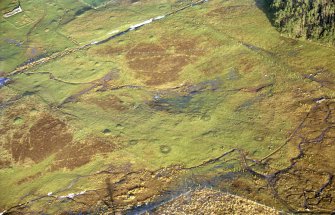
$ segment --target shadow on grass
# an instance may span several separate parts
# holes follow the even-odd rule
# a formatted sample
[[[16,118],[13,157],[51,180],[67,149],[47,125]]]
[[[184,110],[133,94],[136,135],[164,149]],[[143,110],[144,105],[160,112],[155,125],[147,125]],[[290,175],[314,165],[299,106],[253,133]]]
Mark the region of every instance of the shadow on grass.
[[[271,8],[271,4],[273,3],[273,0],[255,0],[256,5],[258,8],[262,10],[269,20],[274,27],[275,25],[275,18],[274,14],[275,12],[273,8]]]

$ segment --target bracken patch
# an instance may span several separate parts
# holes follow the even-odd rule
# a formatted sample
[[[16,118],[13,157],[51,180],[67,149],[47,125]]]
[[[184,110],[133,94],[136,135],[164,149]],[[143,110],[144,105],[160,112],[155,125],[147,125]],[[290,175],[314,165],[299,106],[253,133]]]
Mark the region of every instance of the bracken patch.
[[[62,121],[51,116],[52,115],[45,114],[32,126],[27,134],[21,133],[15,133],[12,139],[11,143],[12,155],[15,161],[23,161],[28,158],[35,162],[40,162],[51,154],[55,153],[61,149],[66,145],[72,142],[72,134],[68,130],[67,125]]]
[[[96,104],[99,107],[106,111],[112,109],[120,111],[126,110],[127,108],[123,101],[118,97],[114,95],[108,95],[108,96],[101,99],[97,98],[95,98],[89,99],[89,102],[92,103]]]
[[[148,85],[153,86],[165,84],[171,82],[178,80],[180,72],[184,69],[183,68],[203,54],[203,50],[198,47],[198,43],[197,39],[192,40],[188,39],[183,39],[173,40],[162,39],[159,44],[147,43],[142,43],[138,44],[129,51],[126,56],[127,61],[130,68],[135,71],[136,77],[142,79]]]
[[[107,56],[110,57],[118,55],[124,53],[126,51],[124,47],[116,46],[105,46],[101,48],[96,50],[95,52],[94,50],[94,54],[105,57]]]
[[[42,176],[42,174],[43,173],[39,172],[35,174],[24,178],[18,181],[17,184],[18,185],[20,185],[24,183],[30,182]]]
[[[59,152],[57,154],[54,162],[51,168],[52,171],[57,170],[62,168],[73,169],[89,163],[95,155],[104,155],[115,150],[120,146],[119,141],[120,140],[116,138],[111,137],[109,138],[90,138],[84,142],[80,142],[74,143],[65,147]]]

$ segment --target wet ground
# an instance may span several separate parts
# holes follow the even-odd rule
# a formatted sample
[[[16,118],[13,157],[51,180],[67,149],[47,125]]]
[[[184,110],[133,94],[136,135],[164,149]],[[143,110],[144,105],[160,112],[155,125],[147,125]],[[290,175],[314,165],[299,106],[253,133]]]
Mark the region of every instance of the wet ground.
[[[0,88],[0,211],[6,214],[44,213],[48,214],[91,213],[103,214],[107,213],[136,214],[149,212],[158,213],[198,213],[201,207],[208,212],[229,213],[243,211],[275,214],[279,211],[302,213],[330,214],[334,212],[335,183],[334,178],[335,123],[334,76],[334,49],[310,42],[290,39],[279,34],[272,26],[264,13],[254,1],[213,1],[193,5],[186,2],[115,1],[111,2],[96,1],[90,10],[86,9],[93,1],[76,2],[65,14],[60,8],[56,14],[52,7],[62,7],[66,2],[54,4],[50,1],[50,15],[63,14],[61,21],[56,29],[42,25],[50,19],[43,14],[33,25],[20,30],[30,38],[11,35],[17,41],[24,41],[23,46],[7,42],[5,48],[31,58],[31,52],[48,52],[29,61],[15,59],[5,53],[1,54]],[[31,50],[36,38],[46,46],[50,41],[40,38],[41,31],[47,34],[52,31],[65,35],[68,43],[78,40],[69,48],[54,50],[43,48]],[[104,22],[114,25],[114,19],[121,25],[119,32],[126,32],[113,38]],[[164,14],[169,16],[130,31],[131,26]],[[221,204],[227,196],[225,192],[243,197],[231,197],[224,208]],[[220,204],[201,205],[205,198],[212,198]],[[78,22],[84,21],[87,31],[76,31]],[[10,20],[2,20],[1,25],[11,30]],[[236,208],[236,201],[244,206]],[[120,16],[129,13],[133,16]]]

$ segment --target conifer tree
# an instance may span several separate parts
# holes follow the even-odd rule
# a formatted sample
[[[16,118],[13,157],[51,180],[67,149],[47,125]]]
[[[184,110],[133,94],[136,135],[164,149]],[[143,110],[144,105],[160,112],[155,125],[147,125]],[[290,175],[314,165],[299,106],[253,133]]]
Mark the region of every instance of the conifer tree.
[[[298,38],[300,37],[308,39],[315,39],[322,40],[333,43],[335,42],[335,0],[272,0],[271,6],[274,12],[274,24],[280,31],[285,32],[293,36]]]

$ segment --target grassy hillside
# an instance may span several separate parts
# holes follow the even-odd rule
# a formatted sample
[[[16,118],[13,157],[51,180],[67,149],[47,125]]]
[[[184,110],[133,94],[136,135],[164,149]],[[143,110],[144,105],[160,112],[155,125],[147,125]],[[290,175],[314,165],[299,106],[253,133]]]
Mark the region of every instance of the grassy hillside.
[[[213,0],[193,6],[108,41],[83,48],[35,66],[11,76],[12,82],[0,89],[0,211],[15,214],[43,213],[52,214],[76,213],[95,214],[122,212],[139,205],[154,204],[196,186],[209,186],[236,194],[276,208],[294,212],[331,213],[335,206],[328,203],[335,194],[334,130],[335,116],[335,62],[334,49],[317,44],[285,37],[276,30],[253,0]],[[5,38],[17,39],[31,45],[40,41],[47,53],[79,46],[109,37],[119,30],[183,7],[188,1],[123,1],[119,4],[105,1],[39,1],[23,2],[25,12],[11,18],[19,19],[24,14],[40,19],[43,3],[50,3],[43,21],[27,23],[25,27],[16,29],[8,20],[2,19],[0,28],[4,50],[1,57],[4,72],[8,73],[23,60],[26,52],[27,46],[6,43]],[[91,2],[99,2],[98,9],[83,10]],[[27,43],[26,33],[31,32]],[[53,41],[60,41],[54,48]]]

